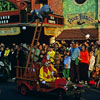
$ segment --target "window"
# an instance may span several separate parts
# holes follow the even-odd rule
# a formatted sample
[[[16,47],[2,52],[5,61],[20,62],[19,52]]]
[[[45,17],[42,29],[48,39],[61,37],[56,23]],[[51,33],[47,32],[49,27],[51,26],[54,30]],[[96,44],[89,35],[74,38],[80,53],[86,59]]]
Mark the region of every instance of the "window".
[[[48,0],[40,0],[40,3],[44,4],[48,4]]]
[[[85,3],[87,0],[74,0],[74,2],[81,5]]]

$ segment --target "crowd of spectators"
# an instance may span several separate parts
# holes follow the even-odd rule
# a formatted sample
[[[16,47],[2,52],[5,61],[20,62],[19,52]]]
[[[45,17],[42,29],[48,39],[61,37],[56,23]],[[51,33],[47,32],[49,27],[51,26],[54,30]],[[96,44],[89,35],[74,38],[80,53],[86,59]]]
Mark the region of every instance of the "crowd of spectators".
[[[46,43],[40,44],[39,42],[36,44],[38,45],[33,47],[32,51],[33,53],[35,49],[35,54],[33,62],[35,63],[39,62],[38,63],[42,64],[42,60],[45,55],[49,55],[51,63],[53,64],[56,69],[57,69],[58,73],[62,73],[62,77],[64,77],[68,80],[69,79],[74,82],[83,82],[86,84],[88,83],[89,79],[91,79],[93,75],[92,76],[92,72],[95,70],[96,66],[99,67],[100,65],[100,47],[97,43],[97,42],[84,41],[83,43],[72,41],[69,43],[65,42],[67,41],[61,40],[63,41],[57,41],[54,43],[49,45],[45,44]],[[25,66],[28,55],[30,49],[30,45],[28,44],[22,43],[19,45],[18,45],[14,43],[9,47],[1,43],[0,46],[0,61],[4,62],[5,58],[8,62],[8,69],[10,72],[10,76],[11,78],[15,77],[16,73],[16,70],[15,65],[16,67],[18,63],[21,66]],[[100,77],[100,74],[99,75]]]

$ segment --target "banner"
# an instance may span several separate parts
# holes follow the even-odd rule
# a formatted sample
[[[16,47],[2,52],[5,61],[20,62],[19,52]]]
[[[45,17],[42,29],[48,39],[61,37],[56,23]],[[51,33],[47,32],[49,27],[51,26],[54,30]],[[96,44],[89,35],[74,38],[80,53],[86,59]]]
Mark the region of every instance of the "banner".
[[[0,28],[0,36],[15,35],[18,35],[20,32],[20,27],[12,27],[10,28]]]

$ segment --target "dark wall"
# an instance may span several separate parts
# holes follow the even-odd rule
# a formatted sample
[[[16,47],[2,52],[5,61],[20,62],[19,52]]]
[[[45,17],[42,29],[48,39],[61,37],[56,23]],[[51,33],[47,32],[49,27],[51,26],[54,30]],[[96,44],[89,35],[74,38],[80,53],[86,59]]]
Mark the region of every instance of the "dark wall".
[[[21,33],[19,35],[9,36],[0,36],[0,43],[3,43],[7,45],[11,45],[13,43],[19,44],[22,43],[26,43],[30,44],[32,40],[35,28],[33,27],[26,27],[26,30],[23,30],[21,26]],[[41,36],[40,35],[40,40],[39,40],[41,44],[44,43],[49,44],[49,41],[51,36],[48,36],[44,35],[44,29],[42,29]]]

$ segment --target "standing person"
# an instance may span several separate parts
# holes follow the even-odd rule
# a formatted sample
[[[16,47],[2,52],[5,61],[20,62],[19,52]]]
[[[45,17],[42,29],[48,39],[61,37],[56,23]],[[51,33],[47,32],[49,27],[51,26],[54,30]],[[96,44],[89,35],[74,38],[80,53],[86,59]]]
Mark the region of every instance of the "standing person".
[[[12,49],[11,47],[10,52],[8,57],[11,64],[11,78],[17,77],[16,76],[16,57],[15,52],[13,47]]]
[[[71,78],[72,82],[78,82],[79,80],[79,72],[78,67],[79,69],[78,65],[79,67],[78,61],[76,64],[76,60],[77,60],[77,62],[80,57],[80,51],[77,44],[73,43],[73,47],[71,49]]]
[[[71,50],[73,48],[73,44],[71,43],[70,42],[69,50]]]
[[[43,49],[41,44],[39,47],[40,53],[39,58],[39,62],[41,62],[44,56],[43,53]]]
[[[61,59],[61,53],[60,55],[59,51],[56,51],[54,59],[55,63],[56,66],[55,66],[58,72],[60,71],[60,65],[59,67]]]
[[[26,58],[24,52],[19,48],[21,47],[17,46],[16,57],[17,61],[17,65],[23,67],[25,67],[26,62]]]
[[[95,50],[96,62],[96,66],[100,66],[100,45],[96,51]]]
[[[47,53],[49,56],[52,64],[53,63],[54,65],[55,61],[54,63],[55,52],[51,46],[50,49]]]
[[[4,48],[5,47],[1,47],[0,50],[0,61],[3,61],[4,55],[4,51],[5,53]]]
[[[34,49],[35,53],[34,57],[34,61],[35,63],[38,62],[40,54],[40,50],[38,46],[37,49],[35,46]],[[35,51],[35,49],[36,49],[36,50]]]
[[[88,75],[89,61],[89,55],[88,51],[87,51],[85,46],[83,44],[82,49],[82,51],[80,53],[80,80],[84,82],[85,82],[86,85],[88,80]]]
[[[91,78],[91,74],[94,68],[95,60],[95,58],[93,54],[93,51],[91,51],[90,54],[89,65],[88,78],[90,79]]]
[[[63,73],[64,77],[68,80],[68,79],[70,76],[70,66],[71,62],[70,51],[67,51],[67,55],[64,60],[64,66]]]

